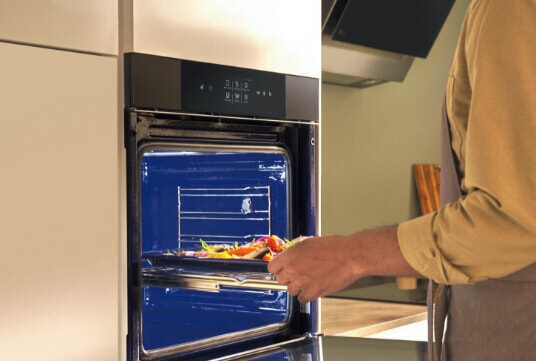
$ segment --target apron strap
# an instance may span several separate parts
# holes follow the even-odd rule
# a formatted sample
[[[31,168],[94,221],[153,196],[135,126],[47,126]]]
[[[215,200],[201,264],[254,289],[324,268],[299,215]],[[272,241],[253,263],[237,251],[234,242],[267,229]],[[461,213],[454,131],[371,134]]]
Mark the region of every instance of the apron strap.
[[[427,319],[428,333],[427,337],[428,341],[427,346],[427,353],[429,361],[435,361],[434,352],[434,322],[433,318],[434,312],[434,298],[433,294],[435,286],[434,280],[430,279],[429,280],[427,292]]]
[[[457,170],[453,152],[452,150],[448,115],[446,109],[446,100],[444,99],[442,108],[441,131],[441,165],[440,176],[440,201],[441,205],[457,201],[462,195],[460,187],[460,179]]]
[[[436,290],[435,282],[430,279],[429,281],[427,299],[428,323],[428,355],[430,361],[440,361],[444,352],[443,347],[443,336],[448,309],[448,301],[449,287],[446,285],[438,285]],[[441,123],[441,165],[440,200],[442,205],[455,201],[461,197],[460,182],[451,146],[451,142],[448,117],[446,109],[446,96],[443,101]]]

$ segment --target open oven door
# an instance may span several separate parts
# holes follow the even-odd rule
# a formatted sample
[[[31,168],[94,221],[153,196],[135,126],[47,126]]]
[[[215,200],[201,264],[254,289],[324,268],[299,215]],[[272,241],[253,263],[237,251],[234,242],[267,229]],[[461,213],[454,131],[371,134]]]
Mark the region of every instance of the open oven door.
[[[204,103],[190,93],[181,95],[186,87],[202,90],[203,86],[174,84],[167,89],[179,89],[180,104],[163,110],[156,104],[150,107],[136,86],[143,83],[144,89],[151,88],[150,79],[144,75],[155,71],[137,66],[135,55],[126,57],[128,73],[126,129],[128,200],[129,360],[201,360],[263,352],[261,359],[295,359],[285,348],[275,350],[273,345],[284,345],[290,342],[302,342],[308,359],[314,360],[310,349],[318,346],[309,338],[317,332],[317,303],[302,305],[268,274],[266,260],[222,259],[193,256],[203,245],[244,244],[267,234],[290,240],[298,236],[315,233],[316,225],[316,124],[280,118],[258,118],[256,114],[225,115],[225,109],[217,116],[213,110],[190,112],[187,103],[202,107]],[[237,69],[233,68],[234,78],[221,76],[222,90],[226,88],[226,80],[248,82],[253,88],[256,78],[249,75],[245,80],[237,76]],[[198,76],[182,74],[178,71],[181,82]],[[173,60],[162,59],[163,63],[177,69]],[[222,93],[224,107],[230,106]],[[160,83],[156,87],[165,90],[166,84]],[[255,110],[250,102],[248,113]],[[149,57],[158,64],[159,57]],[[165,64],[158,71],[165,71]]]

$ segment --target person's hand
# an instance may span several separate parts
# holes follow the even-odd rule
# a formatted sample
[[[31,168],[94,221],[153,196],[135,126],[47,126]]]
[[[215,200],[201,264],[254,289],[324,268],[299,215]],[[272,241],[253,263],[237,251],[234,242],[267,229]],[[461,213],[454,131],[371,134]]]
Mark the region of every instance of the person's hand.
[[[276,276],[276,280],[283,285],[287,285],[287,291],[302,303],[339,291],[349,286],[361,277],[372,275],[422,277],[419,273],[412,268],[403,257],[398,245],[397,234],[397,225],[359,232],[348,236],[329,236],[308,238],[287,249],[272,260],[268,265],[268,271]]]
[[[273,259],[268,265],[269,272],[275,275],[279,284],[287,285],[287,289],[290,294],[296,296],[301,303],[305,303],[319,297],[324,296],[343,289],[353,283],[357,279],[354,263],[352,245],[357,246],[349,237],[337,236],[329,236],[327,237],[316,237],[308,238],[289,248]]]

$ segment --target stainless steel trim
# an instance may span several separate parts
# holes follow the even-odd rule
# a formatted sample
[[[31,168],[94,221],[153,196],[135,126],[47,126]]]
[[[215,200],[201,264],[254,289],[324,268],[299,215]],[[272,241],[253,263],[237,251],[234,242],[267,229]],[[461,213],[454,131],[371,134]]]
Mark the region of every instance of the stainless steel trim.
[[[288,287],[278,283],[272,275],[265,275],[260,277],[256,274],[230,275],[206,274],[172,274],[166,269],[157,269],[153,269],[142,271],[143,283],[145,285],[191,289],[214,292],[219,292],[220,288],[224,287],[248,289],[272,291],[286,291]]]
[[[205,114],[203,113],[181,112],[176,112],[156,110],[151,110],[134,108],[130,111],[139,114],[149,115],[153,114],[174,115],[192,116],[201,117],[213,118],[220,119],[228,119],[253,121],[261,121],[282,123],[299,124],[306,124],[319,125],[319,121],[304,121],[284,119],[258,118],[260,117],[250,117],[230,115]]]

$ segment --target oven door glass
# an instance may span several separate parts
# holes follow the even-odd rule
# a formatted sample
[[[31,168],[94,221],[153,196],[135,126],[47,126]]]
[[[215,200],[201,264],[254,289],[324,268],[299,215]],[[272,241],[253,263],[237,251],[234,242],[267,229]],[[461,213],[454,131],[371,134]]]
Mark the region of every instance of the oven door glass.
[[[262,260],[210,259],[179,255],[181,251],[199,251],[202,240],[208,244],[243,244],[264,235],[277,235],[282,238],[288,238],[290,223],[290,158],[282,149],[268,147],[202,146],[161,144],[143,147],[138,151],[139,177],[139,210],[140,298],[139,303],[140,357],[150,359],[184,353],[276,333],[287,328],[290,321],[292,303],[287,291],[275,282],[267,271],[267,262]]]

